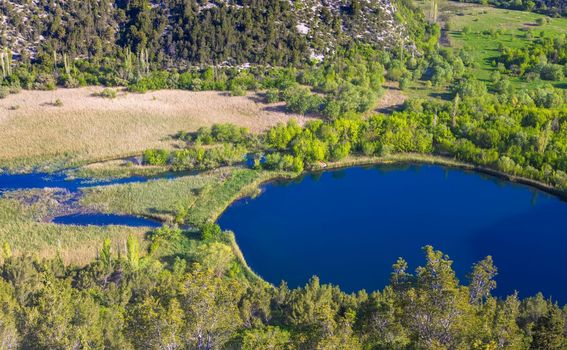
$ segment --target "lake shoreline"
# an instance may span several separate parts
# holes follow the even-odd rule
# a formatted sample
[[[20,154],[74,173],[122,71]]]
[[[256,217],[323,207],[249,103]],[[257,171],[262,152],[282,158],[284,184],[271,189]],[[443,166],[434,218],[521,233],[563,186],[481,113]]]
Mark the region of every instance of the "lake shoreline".
[[[557,197],[564,201],[567,201],[567,191],[563,191],[539,181],[519,176],[512,175],[498,170],[483,166],[462,162],[442,156],[406,153],[383,157],[366,157],[362,158],[358,157],[328,164],[328,166],[319,170],[331,170],[344,168],[348,168],[354,166],[392,164],[428,164],[445,166],[463,170],[467,170],[492,176],[496,178],[510,182],[529,186]]]
[[[323,166],[310,169],[297,174],[284,175],[280,174],[271,178],[265,179],[256,184],[257,188],[273,182],[291,180],[310,174],[343,169],[361,166],[367,166],[395,164],[414,164],[418,165],[423,164],[438,165],[456,169],[465,170],[491,176],[495,178],[509,182],[528,186],[546,193],[557,197],[563,201],[567,201],[567,191],[562,191],[539,181],[523,177],[511,175],[501,171],[482,166],[462,162],[449,158],[441,156],[409,153],[402,153],[389,156],[381,157],[350,157],[340,161],[327,163]],[[236,201],[243,198],[248,197],[248,195],[244,194],[233,200],[227,207]],[[213,218],[215,222],[222,213],[222,212]],[[248,185],[248,193],[250,189]]]
[[[565,203],[555,196],[545,195],[526,186],[520,186],[483,172],[473,172],[469,166],[461,170],[443,165],[406,165],[408,159],[379,159],[382,164],[402,164],[371,167],[377,163],[376,159],[350,159],[340,164],[331,164],[319,173],[308,172],[294,180],[287,177],[264,182],[263,194],[253,199],[243,198],[220,215],[216,221],[222,229],[233,232],[248,265],[244,265],[274,286],[282,279],[289,282],[292,288],[302,285],[315,273],[326,283],[337,284],[344,288],[343,281],[332,276],[343,276],[350,282],[348,271],[355,271],[353,266],[345,267],[351,259],[341,255],[340,251],[361,252],[361,266],[371,266],[371,260],[386,271],[389,267],[385,262],[395,262],[397,257],[411,257],[409,264],[413,266],[417,264],[416,252],[422,247],[430,244],[465,263],[458,266],[459,275],[464,279],[470,265],[489,255],[497,256],[498,265],[509,275],[520,273],[514,266],[514,262],[531,247],[540,245],[538,252],[544,255],[549,252],[547,263],[551,263],[559,248],[558,244],[546,245],[554,239],[562,240],[559,228]],[[346,287],[348,291],[380,289],[371,283]],[[503,296],[511,292],[509,280],[502,279]],[[367,238],[371,239],[373,249],[364,250],[368,247],[360,243]],[[400,245],[393,252],[385,248],[391,243]],[[534,241],[534,232],[541,232],[542,241]],[[331,256],[324,256],[329,249],[334,250]],[[468,249],[469,244],[474,244],[475,249]]]

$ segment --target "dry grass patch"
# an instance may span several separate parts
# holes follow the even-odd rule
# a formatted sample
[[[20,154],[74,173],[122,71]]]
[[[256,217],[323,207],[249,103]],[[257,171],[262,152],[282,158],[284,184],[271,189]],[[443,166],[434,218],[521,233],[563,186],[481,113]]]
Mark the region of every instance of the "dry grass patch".
[[[145,94],[127,94],[121,91],[116,99],[107,99],[93,96],[103,88],[97,87],[74,89],[61,89],[53,91],[23,91],[0,101],[0,167],[62,166],[75,165],[136,154],[148,148],[177,146],[170,136],[180,131],[189,131],[215,123],[232,123],[248,128],[255,133],[295,117],[301,124],[306,121],[305,117],[284,112],[282,104],[262,104],[255,95],[231,97],[219,92],[196,92],[173,90],[156,91]],[[61,100],[64,104],[59,107],[52,106],[55,100]],[[16,110],[9,108],[15,105],[21,106]]]
[[[375,109],[376,111],[383,112],[387,112],[398,108],[403,105],[407,98],[408,98],[405,92],[400,90],[397,82],[391,82],[389,81],[384,83],[384,94],[379,100]]]
[[[98,227],[94,226],[71,226],[40,222],[36,220],[45,214],[46,208],[42,205],[36,205],[28,206],[14,199],[0,198],[0,245],[7,241],[16,255],[26,254],[36,256],[40,258],[51,258],[58,254],[62,257],[65,262],[83,265],[94,259],[104,240],[110,238],[115,248],[122,250],[129,235],[137,236],[144,248],[146,244],[144,237],[148,228],[133,228],[121,226]]]

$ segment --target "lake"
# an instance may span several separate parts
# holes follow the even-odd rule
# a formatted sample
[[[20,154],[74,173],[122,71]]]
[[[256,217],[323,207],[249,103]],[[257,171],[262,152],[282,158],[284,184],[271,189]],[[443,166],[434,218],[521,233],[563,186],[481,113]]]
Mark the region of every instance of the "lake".
[[[307,175],[296,180],[265,185],[262,194],[253,199],[247,198],[237,201],[224,212],[217,222],[221,227],[235,232],[236,239],[250,267],[267,281],[277,284],[283,279],[292,287],[304,285],[313,274],[319,276],[322,282],[336,284],[346,291],[382,289],[388,283],[392,265],[400,256],[407,260],[412,271],[425,261],[421,247],[431,245],[449,255],[459,278],[464,284],[468,283],[465,277],[473,264],[491,254],[498,269],[496,295],[503,296],[518,290],[523,297],[540,292],[561,302],[567,301],[567,204],[555,197],[532,188],[472,172],[429,165],[390,166],[358,167]]]

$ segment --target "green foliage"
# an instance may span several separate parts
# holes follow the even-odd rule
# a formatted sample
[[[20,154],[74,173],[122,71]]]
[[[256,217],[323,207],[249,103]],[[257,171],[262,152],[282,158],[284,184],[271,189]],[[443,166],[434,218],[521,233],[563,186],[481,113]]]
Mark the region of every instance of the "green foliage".
[[[482,98],[485,93],[486,95],[486,86],[481,82],[477,80],[474,77],[471,76],[460,79],[454,83],[451,89],[453,95],[458,95],[462,98]]]
[[[169,225],[164,225],[157,229],[152,231],[149,236],[151,243],[149,251],[151,254],[155,253],[162,244],[166,242],[172,242],[179,241],[182,235],[181,229],[176,225],[171,226]]]
[[[0,99],[3,99],[9,96],[10,92],[9,88],[8,87],[0,86]]]
[[[484,4],[484,5],[489,4],[499,7],[516,10],[527,11],[532,11],[554,16],[567,15],[567,7],[565,3],[560,0],[544,0],[540,1],[526,0],[466,0],[463,2],[468,2]],[[542,25],[547,22],[544,18],[539,18],[536,22],[538,25]]]
[[[275,103],[280,101],[281,99],[280,93],[279,90],[275,89],[269,89],[266,93],[266,102],[269,103]]]
[[[557,350],[564,349],[566,344],[565,335],[565,319],[557,307],[550,307],[546,315],[539,318],[535,324],[533,341],[532,341],[530,349],[544,349]]]
[[[302,158],[293,156],[288,154],[282,154],[278,152],[274,152],[266,155],[265,160],[262,164],[262,168],[273,170],[280,170],[296,172],[302,172],[304,168],[304,164]]]
[[[12,251],[10,246],[8,242],[4,242],[2,245],[2,249],[0,251],[0,261],[11,258],[12,256]]]
[[[277,327],[269,326],[264,328],[247,330],[244,333],[242,337],[242,350],[257,350],[276,349],[283,350],[291,348],[290,333]]]
[[[169,165],[170,164],[173,170],[178,171],[198,169],[199,170],[213,169],[222,166],[232,165],[243,161],[248,151],[245,145],[222,144],[211,148],[204,148],[199,146],[193,147],[178,151],[172,151]]]
[[[522,76],[526,79],[528,79],[535,74],[541,77],[541,79],[553,81],[559,81],[563,79],[564,75],[563,71],[564,66],[567,62],[567,39],[563,36],[558,37],[538,39],[528,46],[521,48],[504,48],[498,61],[504,65],[511,74]]]
[[[161,166],[165,165],[169,162],[170,155],[169,151],[165,150],[155,149],[151,149],[153,150],[148,150],[144,151],[143,156],[143,163],[148,165]]]
[[[291,290],[284,284],[274,287],[233,276],[230,268],[235,262],[231,247],[218,241],[202,245],[205,259],[201,265],[181,256],[166,264],[148,256],[133,270],[128,262],[130,258],[110,253],[110,245],[105,243],[97,260],[81,268],[66,266],[57,260],[37,260],[27,257],[9,258],[0,264],[0,334],[3,347],[10,349],[60,349],[76,347],[135,349],[185,348],[190,349],[383,349],[436,348],[493,349],[499,344],[512,349],[563,349],[566,340],[564,332],[565,310],[540,295],[520,300],[514,295],[502,299],[493,297],[483,284],[482,303],[471,297],[470,290],[477,287],[459,284],[448,257],[430,247],[424,247],[425,264],[411,272],[407,263],[401,258],[394,266],[390,284],[381,291],[346,294],[337,287],[321,284],[316,276],[304,287]],[[490,281],[494,269],[489,259],[474,266],[472,275],[479,281]],[[158,235],[165,240],[170,228],[163,228]]]
[[[237,84],[232,84],[231,88],[230,89],[230,95],[233,96],[244,96],[246,95],[246,91],[241,85]]]
[[[127,259],[129,263],[132,268],[137,268],[139,264],[140,255],[140,251],[139,242],[137,238],[133,236],[129,236],[127,240]]]
[[[286,89],[283,93],[283,98],[286,103],[287,107],[293,112],[301,114],[316,113],[320,111],[321,105],[323,101],[321,97],[315,94],[311,93],[309,89],[305,87],[295,86]]]
[[[201,240],[206,241],[213,241],[220,240],[222,237],[222,231],[220,227],[220,226],[215,223],[207,223],[203,225],[202,225],[200,229],[200,234]]]
[[[117,91],[114,89],[108,88],[104,88],[103,90],[95,94],[96,96],[104,98],[113,99],[117,97]]]

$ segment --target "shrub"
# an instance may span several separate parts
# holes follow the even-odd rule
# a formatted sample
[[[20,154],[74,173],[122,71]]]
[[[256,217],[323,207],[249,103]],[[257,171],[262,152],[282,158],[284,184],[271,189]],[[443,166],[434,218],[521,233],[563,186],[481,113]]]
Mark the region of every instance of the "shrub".
[[[144,151],[143,156],[143,163],[147,165],[167,165],[170,156],[170,152],[166,150],[154,149],[150,150],[148,150]]]
[[[200,232],[200,238],[204,241],[216,241],[221,239],[222,231],[219,225],[214,223],[206,223],[201,227]]]
[[[563,71],[563,66],[556,64],[545,64],[542,68],[540,73],[541,79],[545,80],[556,81],[562,80],[564,76]]]
[[[246,95],[246,91],[241,85],[237,84],[231,84],[230,93],[231,96],[244,96]]]
[[[330,151],[331,160],[336,161],[340,160],[345,158],[350,154],[351,146],[349,142],[344,142],[346,143],[340,143],[331,148],[331,153]]]
[[[410,83],[410,79],[403,77],[405,78],[401,78],[399,82],[399,89],[403,91],[406,91],[409,87]]]
[[[367,156],[370,156],[378,154],[381,148],[379,143],[378,142],[364,141],[362,144],[361,149],[362,147],[362,153]]]
[[[271,153],[266,155],[265,157],[265,161],[263,165],[266,169],[277,170],[281,170],[280,164],[282,159],[282,155],[281,154],[276,152],[277,153]]]
[[[301,114],[312,113],[316,113],[320,111],[321,106],[323,102],[323,98],[310,92],[309,88],[299,87],[291,87],[286,89],[283,95],[288,108],[293,112]]]
[[[266,99],[267,103],[275,103],[281,101],[280,91],[276,89],[271,89],[266,92]]]
[[[117,97],[117,91],[113,89],[107,88],[106,88],[101,91],[102,92],[95,93],[95,96],[106,98],[113,99]]]
[[[71,76],[66,76],[61,80],[63,80],[62,85],[66,88],[78,88],[80,85],[80,81],[77,79]]]
[[[54,78],[51,74],[45,73],[40,73],[36,78],[33,87],[38,90],[54,90],[56,87],[56,83]]]
[[[17,82],[15,83],[14,83],[8,87],[10,95],[11,94],[17,94],[21,92],[21,87],[19,83]]]
[[[398,66],[391,67],[393,68],[388,69],[386,77],[389,79],[387,80],[395,81],[399,81],[402,77],[404,75],[404,71],[402,67]]]
[[[198,129],[196,133],[193,141],[198,144],[204,145],[208,145],[213,144],[215,140],[213,138],[211,131],[211,129],[206,127],[202,127]]]
[[[7,87],[2,87],[4,86],[0,87],[0,99],[3,99],[7,97],[10,93],[9,88]]]
[[[128,91],[138,93],[145,93],[148,91],[148,87],[147,86],[143,81],[139,81],[139,82],[132,84],[131,83],[128,87]]]
[[[63,101],[59,99],[56,99],[54,103],[52,104],[57,107],[62,107],[63,105]]]
[[[243,127],[239,127],[233,124],[227,123],[222,123],[220,124],[214,124],[210,129],[213,140],[217,142],[225,143],[240,143],[246,140],[246,138],[249,134],[247,129]]]

